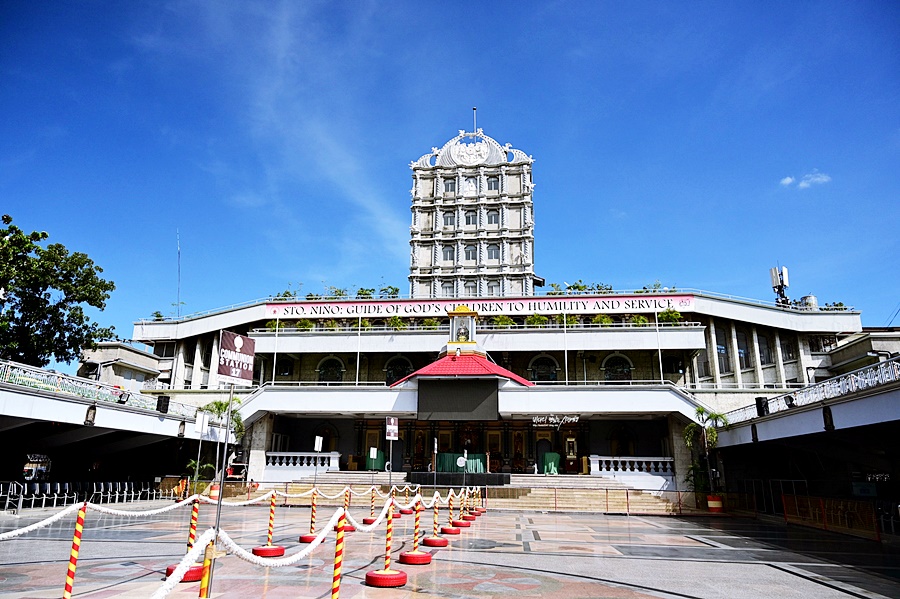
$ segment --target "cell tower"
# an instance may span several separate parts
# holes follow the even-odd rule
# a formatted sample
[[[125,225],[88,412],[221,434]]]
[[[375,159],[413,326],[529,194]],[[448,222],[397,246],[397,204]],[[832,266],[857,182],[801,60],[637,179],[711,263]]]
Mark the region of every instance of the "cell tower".
[[[790,306],[790,301],[785,292],[789,286],[788,271],[786,266],[776,267],[770,269],[770,274],[773,290],[776,294],[776,305]]]

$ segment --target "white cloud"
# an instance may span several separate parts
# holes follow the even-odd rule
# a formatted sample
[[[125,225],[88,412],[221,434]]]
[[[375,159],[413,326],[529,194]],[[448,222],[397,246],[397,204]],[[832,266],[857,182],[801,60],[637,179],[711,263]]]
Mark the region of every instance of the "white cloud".
[[[814,172],[804,175],[796,187],[803,189],[808,188],[813,185],[822,184],[827,183],[831,181],[831,177],[827,174],[814,171]]]
[[[793,177],[789,176],[783,178],[779,183],[783,186],[790,186],[795,180]]]

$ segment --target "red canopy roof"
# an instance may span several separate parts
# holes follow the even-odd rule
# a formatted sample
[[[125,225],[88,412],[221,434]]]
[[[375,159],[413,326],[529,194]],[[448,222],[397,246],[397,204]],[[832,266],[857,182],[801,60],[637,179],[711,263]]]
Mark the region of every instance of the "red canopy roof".
[[[475,377],[480,378],[497,376],[509,379],[525,386],[533,386],[533,383],[490,361],[481,355],[473,354],[465,354],[458,356],[451,354],[447,354],[434,362],[394,383],[391,387],[398,385],[414,377],[433,377],[437,378],[458,377]]]

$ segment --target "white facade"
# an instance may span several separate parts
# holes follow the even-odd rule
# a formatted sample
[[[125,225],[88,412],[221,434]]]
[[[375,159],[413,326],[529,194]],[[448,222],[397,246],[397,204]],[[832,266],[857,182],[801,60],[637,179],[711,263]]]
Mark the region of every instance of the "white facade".
[[[410,296],[415,297],[451,297],[528,296],[533,294],[535,284],[533,218],[531,157],[507,144],[502,146],[479,129],[473,133],[462,131],[441,148],[436,148],[410,165],[413,172],[410,268]]]

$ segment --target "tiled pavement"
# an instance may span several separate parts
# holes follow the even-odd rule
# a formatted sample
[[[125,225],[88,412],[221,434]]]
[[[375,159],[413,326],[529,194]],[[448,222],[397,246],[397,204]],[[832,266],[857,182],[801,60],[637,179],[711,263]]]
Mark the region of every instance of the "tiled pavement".
[[[398,566],[395,555],[411,548],[412,516],[395,521],[393,567],[407,571],[410,581],[401,589],[375,589],[364,586],[365,573],[384,566],[384,532],[347,534],[341,597],[395,599],[421,594],[450,598],[497,598],[515,596],[547,599],[608,598],[793,598],[900,597],[900,553],[872,542],[822,532],[741,518],[693,518],[617,516],[523,512],[489,512],[451,540],[450,547],[436,550],[431,566]],[[176,563],[184,552],[190,510],[178,510],[150,518],[111,517],[88,512],[75,582],[75,597],[107,598],[148,597],[161,585],[166,566]],[[53,598],[61,597],[74,527],[74,515],[50,526],[0,544],[0,598]],[[263,569],[230,556],[218,560],[211,596],[267,599],[331,597],[333,536],[297,566]],[[269,510],[263,507],[223,508],[223,528],[241,545],[249,549],[264,542]],[[278,509],[274,542],[284,545],[289,555],[306,546],[295,543],[299,534],[308,532],[308,508]],[[15,529],[52,515],[50,509],[18,517],[0,516],[0,532]],[[182,583],[169,597],[197,597],[198,583]],[[202,506],[199,531],[210,527],[215,509]],[[430,532],[431,517],[423,517],[422,528]],[[133,505],[132,509],[148,509],[162,504]],[[321,510],[318,521],[325,521],[331,510]],[[351,509],[355,517],[367,515],[364,510]]]

